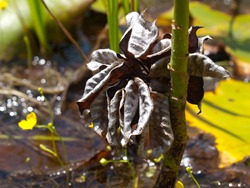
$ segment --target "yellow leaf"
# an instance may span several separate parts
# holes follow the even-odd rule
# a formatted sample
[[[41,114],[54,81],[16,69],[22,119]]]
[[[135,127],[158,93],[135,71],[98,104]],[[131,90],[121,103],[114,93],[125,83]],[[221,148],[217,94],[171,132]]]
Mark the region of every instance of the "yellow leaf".
[[[206,92],[202,104],[202,113],[199,115],[196,114],[198,110],[196,106],[188,104],[187,105],[186,115],[188,124],[199,128],[214,135],[216,139],[217,147],[220,153],[221,167],[226,166],[238,161],[242,160],[245,156],[250,155],[250,99],[249,95],[250,87],[250,83],[245,83],[241,81],[237,81],[232,79],[230,80],[220,82],[220,84],[215,93],[211,92]]]
[[[26,130],[32,130],[35,126],[37,122],[37,118],[35,113],[33,112],[29,113],[26,117],[26,120],[21,120],[18,124],[21,129]]]
[[[0,9],[5,9],[8,5],[7,1],[3,0],[0,0]]]

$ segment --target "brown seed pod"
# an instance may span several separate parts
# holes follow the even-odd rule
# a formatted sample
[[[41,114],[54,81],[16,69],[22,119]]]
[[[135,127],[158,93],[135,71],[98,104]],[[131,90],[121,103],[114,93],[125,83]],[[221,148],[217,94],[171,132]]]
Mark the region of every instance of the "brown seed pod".
[[[190,76],[189,79],[188,84],[187,101],[192,104],[196,104],[199,105],[199,104],[203,98],[204,94],[203,83],[204,85],[203,79],[202,77],[194,76]]]

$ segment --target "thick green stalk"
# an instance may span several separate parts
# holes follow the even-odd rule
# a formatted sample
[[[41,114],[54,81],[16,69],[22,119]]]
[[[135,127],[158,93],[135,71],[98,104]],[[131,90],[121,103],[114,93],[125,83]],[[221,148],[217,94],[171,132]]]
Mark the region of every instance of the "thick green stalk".
[[[171,71],[172,91],[170,101],[170,114],[172,126],[174,134],[174,141],[172,146],[170,150],[164,155],[164,159],[160,175],[157,182],[155,186],[156,187],[174,188],[176,183],[177,178],[181,160],[186,146],[187,140],[187,135],[185,113],[185,108],[187,92],[187,72],[188,50],[188,38],[189,16],[189,0],[174,0],[174,19],[172,25],[172,51],[170,65],[174,71]]]

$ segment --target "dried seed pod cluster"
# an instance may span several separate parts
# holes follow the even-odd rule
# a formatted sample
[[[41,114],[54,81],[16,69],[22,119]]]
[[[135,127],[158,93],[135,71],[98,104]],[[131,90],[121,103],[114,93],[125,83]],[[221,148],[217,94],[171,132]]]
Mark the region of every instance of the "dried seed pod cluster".
[[[158,29],[154,22],[152,23],[146,20],[142,14],[132,12],[127,17],[128,28],[124,34],[120,42],[120,48],[123,54],[117,54],[113,51],[109,49],[102,49],[94,51],[88,64],[88,68],[93,71],[94,75],[87,81],[83,96],[77,103],[86,123],[93,122],[95,131],[100,135],[107,139],[108,143],[116,148],[125,147],[130,143],[138,145],[138,155],[147,158],[155,158],[168,151],[171,146],[174,139],[170,120],[168,96],[171,90],[171,84],[170,73],[167,64],[169,63],[171,51],[171,34],[166,34],[162,39],[158,40]],[[191,103],[199,105],[204,95],[202,76],[209,76],[219,78],[224,78],[228,77],[228,72],[223,68],[217,65],[207,57],[201,54],[203,41],[205,38],[198,39],[195,32],[201,27],[191,27],[189,33],[189,51],[190,55],[188,65],[188,74],[190,75],[187,100]]]

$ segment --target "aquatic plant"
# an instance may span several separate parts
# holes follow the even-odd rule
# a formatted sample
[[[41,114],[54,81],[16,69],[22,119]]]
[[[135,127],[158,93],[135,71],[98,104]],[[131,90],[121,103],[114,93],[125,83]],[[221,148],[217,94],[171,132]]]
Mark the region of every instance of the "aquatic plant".
[[[124,54],[117,54],[113,51],[108,49],[103,49],[97,50],[91,55],[91,59],[87,66],[96,74],[87,81],[83,97],[77,102],[80,111],[85,119],[88,123],[93,122],[95,131],[100,135],[106,138],[110,145],[116,147],[120,146],[125,147],[130,143],[138,144],[139,150],[140,155],[144,157],[148,155],[147,150],[152,150],[151,155],[155,158],[166,152],[171,146],[173,139],[173,135],[170,120],[168,97],[171,89],[170,76],[170,72],[173,71],[169,66],[169,59],[171,52],[171,34],[167,34],[158,42],[158,29],[155,24],[145,20],[144,15],[134,12],[127,15],[127,22],[129,27],[123,36],[120,43],[120,47]],[[189,34],[190,42],[190,53],[188,65],[188,75],[196,77],[209,76],[222,79],[228,77],[228,73],[224,68],[217,65],[204,55],[197,53],[201,47],[199,40],[196,36],[197,27],[191,27]],[[190,102],[199,105],[203,98],[195,98]],[[121,134],[116,133],[120,124],[121,130]],[[146,147],[146,141],[148,133],[150,138]],[[138,143],[135,136],[141,135]]]
[[[197,104],[201,113],[201,102],[204,95],[203,84],[203,77],[207,76],[222,79],[228,78],[229,74],[224,68],[217,65],[210,59],[203,54],[203,41],[209,39],[208,36],[201,38],[196,37],[196,31],[202,27],[191,27],[188,31],[188,1],[183,2],[176,0],[173,24],[173,32],[165,34],[160,40],[158,34],[158,29],[155,23],[145,19],[144,12],[140,14],[136,12],[129,13],[126,18],[128,28],[122,37],[119,46],[122,53],[118,53],[110,49],[100,49],[93,52],[87,66],[95,74],[87,81],[82,98],[77,102],[80,111],[87,125],[93,122],[94,130],[101,136],[107,139],[107,142],[118,152],[123,148],[127,148],[132,144],[137,146],[137,153],[140,157],[152,160],[164,155],[161,172],[155,187],[174,187],[175,184],[181,158],[185,148],[187,140],[185,116],[184,112],[186,100],[193,104]],[[185,13],[184,18],[180,12]]]
[[[50,122],[46,125],[38,125],[37,122],[38,121],[35,112],[31,112],[28,114],[27,115],[25,120],[23,120],[19,121],[18,126],[23,130],[33,130],[34,128],[47,129],[51,134],[52,149],[42,144],[39,145],[40,149],[51,154],[51,155],[55,157],[61,166],[66,168],[67,174],[68,172],[68,160],[66,148],[63,140],[61,136],[58,134],[56,129],[53,123],[54,120],[53,113],[50,106],[48,101],[44,95],[43,93],[43,89],[42,88],[38,88],[38,90],[45,100],[50,113]],[[62,159],[59,154],[57,149],[56,142],[58,139],[62,144],[64,152],[65,163]]]

